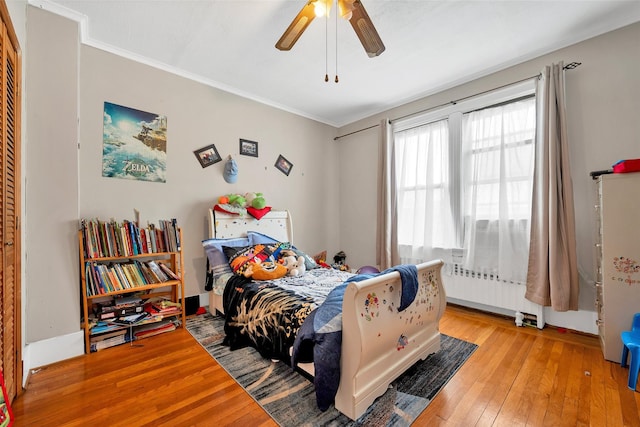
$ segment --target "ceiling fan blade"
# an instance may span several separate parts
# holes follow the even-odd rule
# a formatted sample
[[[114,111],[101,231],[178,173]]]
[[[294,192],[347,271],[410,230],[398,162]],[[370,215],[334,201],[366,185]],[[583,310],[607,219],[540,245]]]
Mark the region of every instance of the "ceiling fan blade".
[[[315,17],[314,4],[315,0],[309,0],[307,3],[294,19],[278,41],[275,46],[277,49],[285,51],[290,50],[294,45],[305,30]]]
[[[360,0],[354,0],[353,5],[352,15],[350,22],[355,32],[362,44],[369,57],[373,57],[378,56],[384,52],[385,47],[370,18]]]

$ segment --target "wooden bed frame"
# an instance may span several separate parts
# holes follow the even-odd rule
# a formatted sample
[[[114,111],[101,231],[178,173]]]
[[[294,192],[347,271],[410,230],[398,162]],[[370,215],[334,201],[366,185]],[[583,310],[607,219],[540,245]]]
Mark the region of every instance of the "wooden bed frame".
[[[391,382],[418,361],[440,350],[439,321],[445,311],[446,297],[441,278],[442,261],[437,260],[418,265],[419,288],[416,298],[406,310],[398,313],[402,286],[399,273],[393,272],[381,275],[359,282],[351,282],[346,289],[343,302],[343,331],[340,385],[335,400],[335,407],[354,421],[363,414],[376,398],[384,394]],[[226,238],[245,236],[248,231],[257,231],[282,241],[292,241],[292,226],[291,217],[287,211],[271,212],[258,221],[251,217],[222,214],[209,209],[209,237]],[[221,297],[210,292],[210,312],[215,315],[217,310],[223,313]]]

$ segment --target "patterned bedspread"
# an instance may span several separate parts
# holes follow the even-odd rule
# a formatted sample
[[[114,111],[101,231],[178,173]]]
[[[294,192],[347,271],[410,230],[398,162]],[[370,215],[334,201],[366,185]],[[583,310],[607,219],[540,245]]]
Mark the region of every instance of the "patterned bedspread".
[[[325,298],[333,288],[346,280],[354,274],[333,269],[317,268],[308,271],[301,277],[287,277],[271,281],[252,281],[242,276],[234,276],[227,282],[223,296],[223,302],[226,315],[225,328],[225,343],[233,349],[249,346],[256,348],[264,358],[277,359],[290,363],[289,349],[293,344],[298,330],[309,313],[324,302]]]

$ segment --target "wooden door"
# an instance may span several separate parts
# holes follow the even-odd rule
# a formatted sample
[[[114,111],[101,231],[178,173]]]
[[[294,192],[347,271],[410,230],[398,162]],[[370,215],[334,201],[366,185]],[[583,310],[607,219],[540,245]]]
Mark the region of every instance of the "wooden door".
[[[10,402],[20,392],[22,375],[21,351],[20,257],[20,225],[19,221],[20,203],[20,115],[21,108],[20,93],[20,59],[19,48],[4,0],[0,8],[2,23],[0,38],[0,173],[2,180],[0,187],[0,302],[1,366]]]

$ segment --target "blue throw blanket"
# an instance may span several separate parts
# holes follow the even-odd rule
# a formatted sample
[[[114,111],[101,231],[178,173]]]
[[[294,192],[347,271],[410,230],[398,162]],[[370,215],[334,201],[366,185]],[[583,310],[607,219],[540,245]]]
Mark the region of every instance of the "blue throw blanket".
[[[294,343],[291,362],[293,369],[300,363],[313,361],[315,373],[314,380],[317,404],[320,410],[325,411],[333,403],[338,389],[340,378],[340,364],[342,333],[342,306],[344,294],[348,283],[365,280],[378,275],[378,274],[362,274],[351,277],[331,291],[322,305],[310,313],[299,330]],[[418,289],[417,269],[415,265],[400,265],[387,269],[379,274],[383,274],[396,271],[400,274],[402,283],[401,301],[399,311],[405,310],[415,299]]]

